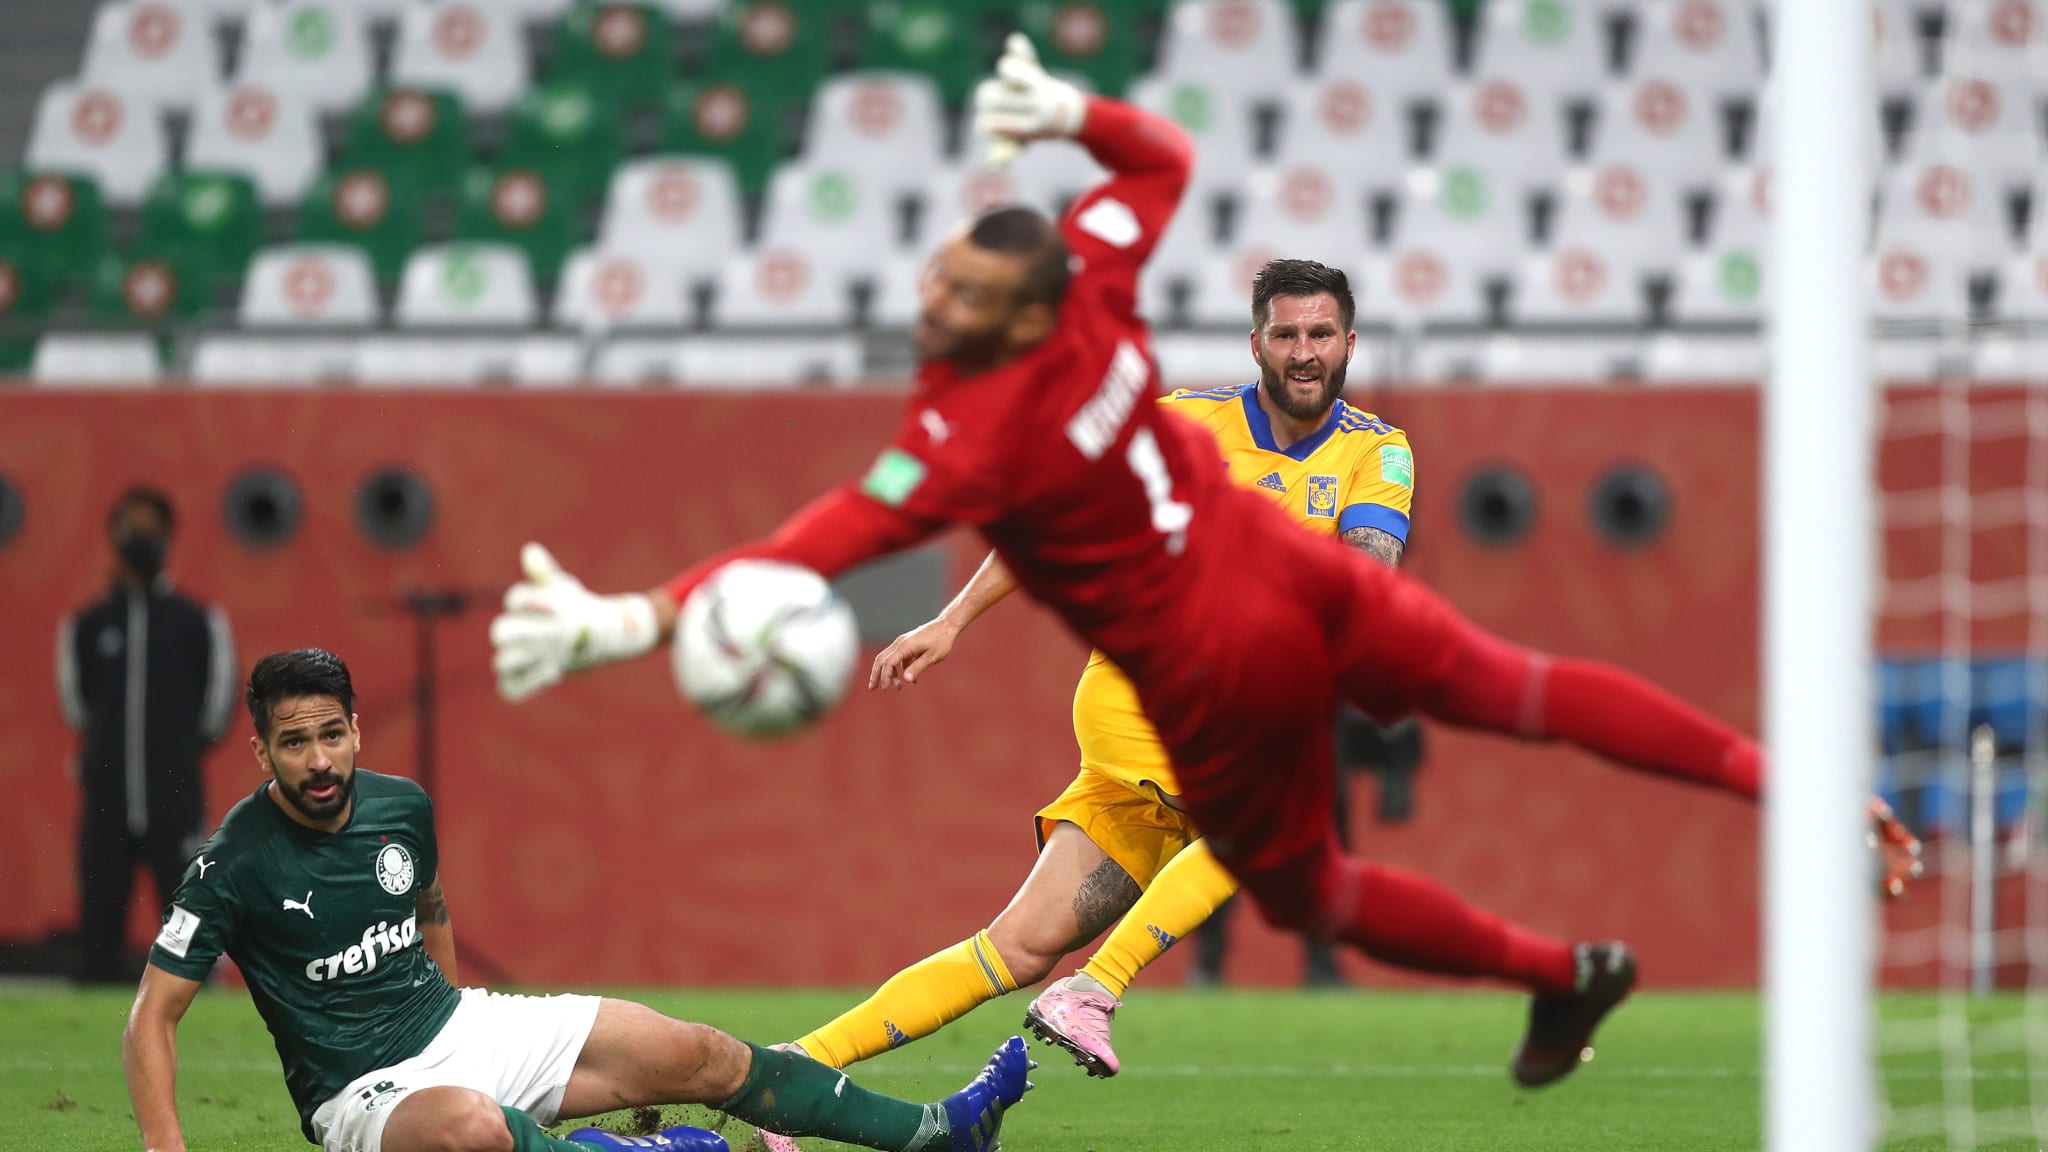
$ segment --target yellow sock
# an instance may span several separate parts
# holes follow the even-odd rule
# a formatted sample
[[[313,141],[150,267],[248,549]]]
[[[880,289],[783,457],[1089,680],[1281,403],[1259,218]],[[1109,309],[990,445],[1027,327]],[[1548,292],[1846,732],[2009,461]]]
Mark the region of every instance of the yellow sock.
[[[864,1002],[796,1042],[815,1060],[839,1069],[935,1032],[979,1005],[1016,989],[1016,984],[984,930],[895,974]]]
[[[1239,888],[1236,881],[1213,856],[1204,838],[1184,849],[1162,868],[1151,884],[1082,969],[1119,998],[1141,970],[1165,953],[1177,940],[1200,925]]]

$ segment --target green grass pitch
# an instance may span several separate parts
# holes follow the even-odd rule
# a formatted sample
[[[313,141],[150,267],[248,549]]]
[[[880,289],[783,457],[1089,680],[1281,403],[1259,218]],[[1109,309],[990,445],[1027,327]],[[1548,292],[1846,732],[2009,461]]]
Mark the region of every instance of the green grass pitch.
[[[1598,1058],[1556,1088],[1531,1093],[1512,1087],[1504,1063],[1523,1020],[1522,998],[1494,992],[1187,993],[1139,990],[1119,1016],[1116,1036],[1125,1071],[1112,1081],[1089,1080],[1061,1054],[1033,1042],[1038,1088],[1004,1125],[1003,1143],[1012,1152],[1315,1152],[1319,1150],[1545,1152],[1617,1149],[1702,1151],[1758,1147],[1760,1038],[1758,998],[1742,994],[1645,994],[1623,1008],[1602,1033]],[[117,1054],[128,994],[19,987],[0,989],[0,1146],[38,1152],[137,1148]],[[267,1034],[243,994],[209,989],[197,1000],[180,1033],[180,1100],[189,1144],[195,1149],[304,1150]],[[914,1099],[934,1099],[957,1087],[1019,1023],[1025,1002],[1021,994],[982,1009],[938,1035],[858,1067],[854,1075],[869,1086]],[[854,1001],[849,992],[657,992],[633,995],[670,1014],[703,1021],[764,1042],[793,1038]],[[1887,1099],[1898,1108],[1937,1104],[1961,1085],[1981,1113],[2026,1108],[2029,1082],[2023,1050],[1978,1057],[1959,1081],[1934,1053],[1886,1058]],[[1994,997],[1972,1003],[1973,1031],[1988,1038],[2014,1029],[2022,1009],[2016,998]],[[1937,1003],[1928,997],[1891,997],[1883,1011],[1894,1022],[1931,1018]],[[1976,1135],[1983,1148],[2036,1149],[2036,1141],[1986,1123]],[[1926,1150],[1949,1147],[1940,1136],[1895,1140],[1888,1148]],[[670,1109],[668,1122],[710,1122],[701,1109]],[[735,1121],[724,1129],[736,1150],[748,1147],[749,1131]]]

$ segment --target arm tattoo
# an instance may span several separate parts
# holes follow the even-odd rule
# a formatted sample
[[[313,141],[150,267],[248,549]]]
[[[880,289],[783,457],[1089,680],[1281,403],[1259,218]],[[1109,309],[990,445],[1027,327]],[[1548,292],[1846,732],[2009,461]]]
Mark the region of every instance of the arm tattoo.
[[[1141,891],[1130,875],[1114,860],[1104,860],[1083,882],[1073,898],[1072,907],[1077,919],[1079,938],[1074,942],[1077,946],[1095,937],[1112,925],[1138,901]]]
[[[416,899],[416,907],[420,924],[445,926],[451,921],[441,882],[438,878],[433,885],[417,894]]]
[[[1390,567],[1399,568],[1405,549],[1404,542],[1384,531],[1372,527],[1360,526],[1345,532],[1344,537],[1346,542],[1365,551]]]

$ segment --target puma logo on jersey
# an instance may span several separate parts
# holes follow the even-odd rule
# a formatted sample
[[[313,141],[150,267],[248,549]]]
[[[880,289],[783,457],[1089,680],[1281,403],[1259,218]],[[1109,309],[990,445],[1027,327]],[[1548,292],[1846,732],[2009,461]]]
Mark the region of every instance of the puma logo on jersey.
[[[416,916],[410,916],[395,926],[386,920],[364,930],[360,942],[328,956],[308,961],[304,970],[308,979],[315,982],[326,982],[344,974],[362,974],[374,971],[382,957],[411,947],[419,941]]]
[[[310,908],[311,889],[309,890],[304,901],[296,901],[286,897],[282,902],[282,911],[300,910],[310,919],[315,919],[314,915]]]
[[[209,868],[216,865],[217,861],[208,861],[202,856],[195,857],[195,866],[197,867],[199,878],[203,879],[206,873]]]

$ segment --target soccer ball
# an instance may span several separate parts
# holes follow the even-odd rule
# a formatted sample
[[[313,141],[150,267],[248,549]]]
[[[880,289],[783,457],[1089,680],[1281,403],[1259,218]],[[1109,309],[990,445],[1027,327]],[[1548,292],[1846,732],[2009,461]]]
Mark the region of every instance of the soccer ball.
[[[807,568],[773,561],[740,560],[721,567],[695,589],[681,607],[672,647],[673,668],[682,694],[715,722],[738,734],[763,738],[790,733],[822,717],[840,701],[851,677],[859,641],[853,612],[822,577]]]

